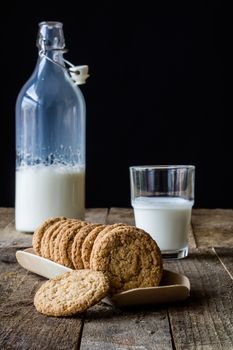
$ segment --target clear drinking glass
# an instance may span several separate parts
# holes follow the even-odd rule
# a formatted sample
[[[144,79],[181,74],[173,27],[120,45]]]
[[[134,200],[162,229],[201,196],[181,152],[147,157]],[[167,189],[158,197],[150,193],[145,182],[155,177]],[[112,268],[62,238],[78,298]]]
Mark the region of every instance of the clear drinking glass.
[[[194,188],[195,166],[191,165],[152,165],[148,166],[130,166],[131,205],[133,206],[136,226],[143,229],[148,232],[157,243],[160,248],[164,258],[185,258],[188,254],[188,236],[190,227],[192,207],[194,203]]]

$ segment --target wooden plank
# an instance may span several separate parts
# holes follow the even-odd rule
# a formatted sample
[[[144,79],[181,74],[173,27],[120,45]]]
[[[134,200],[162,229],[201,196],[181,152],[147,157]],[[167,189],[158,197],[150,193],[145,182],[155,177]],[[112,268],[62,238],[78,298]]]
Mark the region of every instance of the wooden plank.
[[[193,249],[197,248],[197,246],[195,238],[193,231],[193,228],[191,223],[189,229],[188,243],[189,249]]]
[[[85,220],[90,222],[97,223],[103,223],[103,225],[106,221],[108,213],[108,209],[106,208],[87,208],[85,212]]]
[[[161,306],[142,308],[141,309],[133,308],[126,311],[115,309],[109,306],[104,306],[103,304],[99,304],[88,310],[85,319],[81,343],[81,350],[95,350],[136,349],[143,349],[152,350],[156,349],[161,350],[172,350],[172,342],[166,308]]]
[[[134,219],[133,210],[132,208],[116,208],[112,207],[114,208],[110,208],[109,213],[107,217],[107,222],[108,224],[119,223],[124,223],[130,225],[134,225],[135,223]]]
[[[33,305],[33,298],[36,290],[44,280],[43,278],[31,273],[27,272],[18,265],[15,258],[15,248],[0,248],[0,255],[1,259],[0,268],[0,289],[1,293],[0,304],[0,349],[20,349],[24,350],[29,349],[77,349],[80,341],[82,325],[82,316],[70,318],[57,318],[47,317],[37,312]]]
[[[132,208],[111,208],[108,215],[107,219],[107,223],[109,223],[110,224],[119,222],[128,224],[129,225],[135,225],[133,210]],[[196,243],[195,238],[193,232],[192,226],[190,226],[190,230],[188,242],[189,244],[189,249],[196,248]]]
[[[0,207],[0,232],[1,234],[1,230],[7,226],[14,218],[14,209],[12,208],[4,208]]]
[[[6,249],[0,248],[0,296],[1,294],[0,301],[0,305],[4,303],[5,301],[9,299],[10,295],[15,291],[22,282],[26,274],[22,274],[22,270],[19,264],[16,263],[16,261],[15,254],[17,249],[13,247],[14,248],[8,248]]]
[[[231,278],[233,279],[233,248],[214,248],[215,251],[217,255],[224,267],[227,271]]]
[[[32,244],[32,234],[30,233],[25,233],[17,231],[16,232],[15,225],[15,212],[14,208],[0,208],[0,247],[14,246],[17,247],[30,247]]]
[[[32,246],[32,233],[27,233],[16,231],[15,226],[15,222],[13,219],[5,228],[0,231],[0,247],[14,246],[19,247],[28,247]]]
[[[186,301],[177,305],[169,305],[169,315],[174,343],[176,349],[233,349],[233,285],[232,280],[212,249],[191,252],[188,258],[165,263],[165,268],[185,274],[190,279],[191,285],[191,297]],[[230,252],[233,254],[233,247]]]
[[[14,209],[10,208],[1,208],[0,212],[1,216],[0,227],[2,226],[2,229],[0,231],[0,247],[14,246],[19,247],[30,247],[32,244],[32,233],[27,233],[16,231],[15,227],[14,214]],[[108,210],[105,208],[95,208],[93,209],[87,209],[85,213],[85,220],[92,222],[106,223],[106,221]]]
[[[233,246],[233,210],[227,209],[193,209],[192,223],[194,234],[198,247],[222,247]]]

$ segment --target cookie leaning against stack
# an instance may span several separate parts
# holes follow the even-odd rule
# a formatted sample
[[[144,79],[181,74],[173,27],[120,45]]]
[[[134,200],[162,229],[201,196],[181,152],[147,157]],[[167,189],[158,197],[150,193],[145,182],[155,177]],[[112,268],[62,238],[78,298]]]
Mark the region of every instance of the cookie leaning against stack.
[[[38,311],[46,315],[53,316],[67,316],[82,312],[93,305],[99,302],[104,297],[105,297],[109,289],[109,283],[106,277],[102,272],[83,269],[66,273],[56,277],[44,283],[35,294],[34,300],[34,304],[37,310]]]

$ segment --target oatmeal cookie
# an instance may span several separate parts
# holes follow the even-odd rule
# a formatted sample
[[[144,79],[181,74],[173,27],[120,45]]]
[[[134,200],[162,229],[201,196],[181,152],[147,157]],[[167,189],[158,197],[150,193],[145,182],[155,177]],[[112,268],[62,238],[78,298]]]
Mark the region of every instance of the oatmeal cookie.
[[[36,254],[41,255],[41,241],[44,234],[49,227],[58,221],[64,220],[67,218],[60,216],[62,217],[52,217],[43,222],[43,224],[35,231],[33,235],[32,242],[33,248]]]
[[[162,275],[162,261],[160,249],[150,235],[144,231],[133,226],[122,226],[114,229],[102,237],[93,247],[90,260],[90,268],[94,270],[101,271],[108,276],[111,287],[110,293],[113,294],[130,289],[144,287],[150,287],[159,285]]]
[[[98,227],[99,227],[103,226],[98,224],[88,224],[87,226],[83,227],[75,237],[73,241],[71,254],[72,258],[73,266],[74,264],[75,269],[83,269],[84,267],[81,251],[82,251],[82,245],[84,241],[84,240],[90,231]]]
[[[101,272],[89,270],[79,270],[77,271],[67,272],[44,283],[39,289],[35,295],[34,300],[34,304],[38,312],[42,313],[49,316],[67,316],[83,312],[93,305],[99,302],[103,298],[105,297],[109,289],[109,285],[108,280],[105,275]]]

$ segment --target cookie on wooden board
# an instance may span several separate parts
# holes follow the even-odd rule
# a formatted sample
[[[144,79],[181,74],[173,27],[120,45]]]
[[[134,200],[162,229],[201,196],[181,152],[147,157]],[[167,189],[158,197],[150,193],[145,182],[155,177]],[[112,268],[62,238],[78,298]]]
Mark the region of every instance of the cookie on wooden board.
[[[50,250],[50,240],[53,234],[60,226],[66,222],[66,218],[65,220],[61,220],[56,222],[47,228],[42,238],[41,243],[41,256],[47,259],[51,259]]]
[[[89,269],[90,267],[90,257],[93,245],[95,240],[99,234],[103,230],[106,228],[106,225],[99,225],[99,226],[92,228],[85,238],[82,244],[81,250],[81,254],[83,265],[85,269]]]
[[[68,219],[65,225],[63,225],[63,226],[57,234],[55,238],[54,239],[54,244],[53,242],[54,247],[53,254],[53,261],[57,263],[61,264],[60,247],[60,242],[65,233],[67,229],[69,229],[78,223],[79,224],[81,224],[81,220],[71,219],[69,221]],[[81,228],[81,225],[80,226]]]
[[[68,272],[46,282],[41,286],[35,295],[34,300],[34,304],[38,312],[50,316],[67,316],[83,312],[98,302],[107,295],[109,288],[109,283],[107,277],[101,272],[83,269],[83,270]]]
[[[109,232],[115,228],[119,227],[120,226],[127,226],[126,224],[122,223],[113,223],[115,224],[111,224],[105,225],[105,227],[97,236],[94,243],[97,243],[99,239],[101,239],[105,234]]]
[[[86,237],[90,231],[98,227],[99,227],[103,226],[98,224],[93,223],[92,225],[91,223],[84,227],[78,232],[73,241],[71,252],[72,262],[76,270],[77,269],[83,269],[84,267],[83,261],[82,258],[82,245]]]
[[[119,224],[106,225],[102,225],[96,228],[89,233],[85,239],[82,245],[82,249],[81,252],[84,268],[90,268],[90,258],[92,249],[94,245],[98,240],[98,239],[102,237],[107,233],[116,227],[124,225],[124,224],[119,223]]]
[[[81,221],[76,223],[69,228],[67,228],[60,239],[59,246],[59,258],[60,264],[64,265],[73,269],[75,268],[72,262],[71,254],[73,241],[76,235],[79,234],[82,229],[85,229],[86,226],[88,226],[88,223],[84,221]]]
[[[35,231],[32,238],[32,242],[33,248],[36,254],[41,255],[41,241],[44,234],[47,229],[52,225],[58,221],[64,220],[67,218],[60,216],[62,217],[52,217],[43,222],[41,226]]]
[[[57,228],[52,234],[50,238],[49,243],[50,259],[54,261],[55,261],[54,256],[55,247],[55,243],[57,236],[62,229],[67,226],[67,225],[70,221],[70,219],[69,218],[66,222],[62,223]]]
[[[133,226],[122,226],[114,229],[105,235],[94,244],[91,255],[90,264],[91,269],[101,271],[108,276],[111,287],[110,292],[112,294],[135,288],[146,287],[150,287],[159,285],[162,275],[162,260],[160,250],[155,241],[144,231]]]

